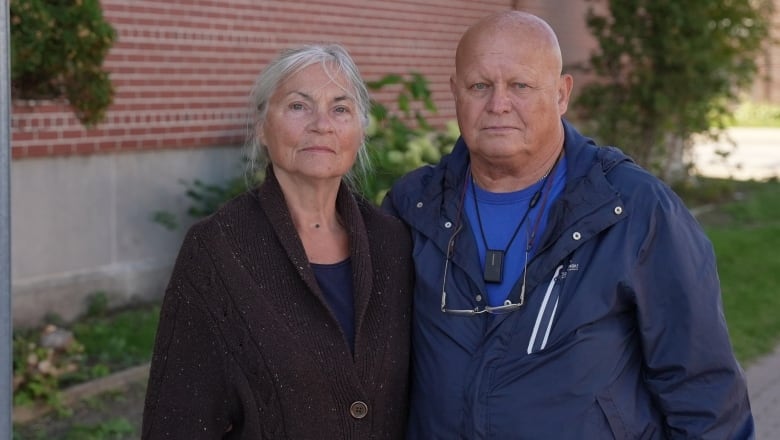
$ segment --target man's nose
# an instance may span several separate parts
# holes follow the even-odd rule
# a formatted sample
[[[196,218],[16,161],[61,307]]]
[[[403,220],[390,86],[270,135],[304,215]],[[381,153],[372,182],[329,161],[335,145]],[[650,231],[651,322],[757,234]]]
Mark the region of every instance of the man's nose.
[[[507,88],[502,86],[495,86],[492,90],[487,106],[487,110],[494,113],[501,113],[508,112],[511,108],[511,100]]]

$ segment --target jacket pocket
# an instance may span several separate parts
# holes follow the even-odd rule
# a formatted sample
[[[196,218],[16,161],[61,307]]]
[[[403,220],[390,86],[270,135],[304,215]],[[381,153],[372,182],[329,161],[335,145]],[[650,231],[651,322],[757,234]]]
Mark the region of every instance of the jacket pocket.
[[[597,403],[606,420],[610,430],[615,439],[620,440],[626,439],[647,440],[658,440],[666,438],[660,426],[656,423],[650,420],[627,420],[625,415],[620,409],[620,404],[614,400],[611,394],[603,394],[596,397]]]
[[[601,395],[596,397],[596,401],[606,419],[607,422],[614,438],[619,440],[626,439],[631,439],[636,437],[630,436],[616,404],[610,396]]]
[[[527,354],[535,353],[547,347],[550,334],[556,315],[562,283],[566,273],[563,269],[564,265],[559,265],[556,269],[552,278],[547,287],[539,310],[537,314],[527,348]]]

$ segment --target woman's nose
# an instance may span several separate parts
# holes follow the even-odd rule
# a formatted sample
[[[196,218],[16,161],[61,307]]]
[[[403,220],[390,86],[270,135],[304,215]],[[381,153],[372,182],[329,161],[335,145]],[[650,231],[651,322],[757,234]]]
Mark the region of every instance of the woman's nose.
[[[312,114],[312,120],[310,124],[313,130],[319,132],[331,132],[333,129],[333,122],[329,114],[326,111],[318,110]]]

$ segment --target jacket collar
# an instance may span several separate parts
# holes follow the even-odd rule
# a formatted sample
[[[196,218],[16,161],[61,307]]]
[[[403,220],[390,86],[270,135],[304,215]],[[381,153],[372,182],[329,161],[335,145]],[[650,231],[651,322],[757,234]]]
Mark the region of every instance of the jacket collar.
[[[534,262],[532,271],[529,264],[528,283],[529,287],[538,283],[580,245],[628,216],[619,192],[607,176],[618,164],[632,160],[614,147],[598,147],[593,140],[582,135],[573,128],[568,122],[564,121],[565,135],[564,150],[567,157],[567,177],[564,191],[552,206],[546,231],[541,238],[541,245]]]

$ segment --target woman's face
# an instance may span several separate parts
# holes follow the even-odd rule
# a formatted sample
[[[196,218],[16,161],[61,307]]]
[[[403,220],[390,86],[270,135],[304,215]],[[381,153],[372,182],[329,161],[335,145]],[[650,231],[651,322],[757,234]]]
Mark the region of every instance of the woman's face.
[[[268,156],[278,177],[318,179],[340,178],[350,170],[355,161],[364,133],[355,99],[349,83],[342,74],[329,73],[318,63],[307,67],[283,81],[269,100],[265,121],[258,127],[258,135],[262,143],[267,146]]]

